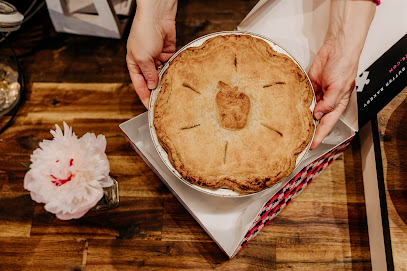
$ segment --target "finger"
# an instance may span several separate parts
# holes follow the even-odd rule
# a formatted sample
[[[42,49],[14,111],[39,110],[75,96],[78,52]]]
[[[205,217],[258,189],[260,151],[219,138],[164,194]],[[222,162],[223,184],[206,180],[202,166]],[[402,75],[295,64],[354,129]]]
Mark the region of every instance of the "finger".
[[[322,100],[323,96],[323,93],[320,87],[318,86],[314,86],[314,85],[313,83],[313,88],[316,100],[316,102],[320,102],[318,101]]]
[[[169,53],[164,53],[164,52],[160,54],[159,59],[161,62],[164,62],[171,58],[174,53],[173,52]]]
[[[176,48],[176,31],[175,24],[172,24],[164,40],[164,44],[162,52],[159,57],[160,61],[164,62],[171,58],[175,52]]]
[[[319,93],[322,92],[321,86],[320,85],[317,80],[314,79],[314,77],[312,77],[309,75],[310,80],[314,91],[315,93]]]
[[[150,96],[150,91],[147,87],[146,83],[145,83],[143,75],[139,74],[135,74],[134,76],[131,76],[133,82],[140,82],[143,81],[143,85],[139,84],[140,85],[134,85],[134,83],[132,84],[135,86],[135,90],[140,99],[140,100],[147,109],[148,109],[149,100]]]
[[[318,84],[316,80],[313,80],[310,76],[310,79],[313,89],[315,93],[322,92],[320,85]]]
[[[129,73],[134,87],[136,92],[139,97],[140,100],[147,109],[150,95],[150,91],[147,87],[145,79],[143,75],[142,76],[141,71],[139,68],[136,64],[128,64]]]
[[[316,148],[324,139],[329,133],[332,129],[346,108],[346,105],[340,104],[336,109],[329,113],[323,116],[321,120],[316,129],[316,130],[313,141],[310,147],[311,150]]]
[[[316,81],[311,80],[312,87],[316,98],[317,102],[321,100],[323,96],[323,93],[321,88],[320,85],[315,82]]]
[[[176,49],[176,29],[175,24],[172,24],[170,28],[169,28],[164,40],[163,49],[162,51],[166,53],[174,53]]]
[[[147,82],[147,87],[150,89],[154,89],[157,87],[158,81],[158,74],[156,69],[155,62],[153,58],[147,57],[149,58],[146,58],[138,59],[137,64],[138,64],[143,75]]]
[[[314,83],[312,83],[313,88],[316,100],[318,103],[321,99],[322,101],[323,95],[323,94],[322,90],[320,86]]]
[[[316,64],[313,64],[310,69],[309,72],[308,76],[309,76],[315,95],[316,99],[317,102],[321,100],[323,96],[323,94],[321,86],[318,79],[316,70],[315,65]]]
[[[323,117],[322,116],[333,111],[338,105],[341,100],[341,99],[344,94],[340,89],[335,89],[331,88],[326,91],[322,97],[322,98],[316,105],[314,111],[314,117],[318,120],[319,120]]]
[[[310,68],[308,72],[308,75],[311,81],[311,82],[316,83],[320,82],[320,75],[322,71],[321,63],[316,59],[314,59],[313,63],[312,63]]]
[[[155,65],[156,69],[159,67],[163,65],[162,61],[158,60],[160,59],[155,59]]]
[[[316,100],[318,103],[321,99],[322,101],[323,95],[322,91],[317,92],[315,94]]]

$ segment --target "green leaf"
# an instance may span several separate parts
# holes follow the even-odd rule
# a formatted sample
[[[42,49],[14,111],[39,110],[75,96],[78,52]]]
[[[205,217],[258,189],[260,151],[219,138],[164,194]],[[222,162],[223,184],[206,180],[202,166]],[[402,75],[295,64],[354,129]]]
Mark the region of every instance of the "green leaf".
[[[30,164],[26,163],[20,163],[28,169],[30,169]]]

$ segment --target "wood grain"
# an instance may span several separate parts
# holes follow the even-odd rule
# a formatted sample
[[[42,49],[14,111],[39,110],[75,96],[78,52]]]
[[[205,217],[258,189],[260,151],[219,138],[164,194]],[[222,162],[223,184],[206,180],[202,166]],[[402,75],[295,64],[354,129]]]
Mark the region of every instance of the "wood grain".
[[[10,237],[1,238],[0,266],[2,270],[17,270],[15,271],[29,270],[81,270],[83,256],[86,240],[77,240],[73,239],[67,240],[50,240],[42,238],[32,237],[28,238]]]
[[[27,84],[25,101],[13,125],[0,136],[0,228],[0,270],[249,270],[371,270],[359,147],[357,138],[349,150],[329,167],[295,200],[272,222],[259,233],[234,259],[229,260],[221,250],[133,150],[118,127],[119,124],[146,111],[132,89],[125,62],[125,39],[115,40],[55,33],[44,10],[18,32],[10,36],[20,57]],[[107,152],[112,175],[119,183],[120,205],[117,209],[100,212],[91,211],[80,220],[61,221],[45,211],[42,204],[34,203],[22,185],[26,169],[22,163],[30,163],[30,155],[42,140],[51,138],[49,131],[64,121],[71,125],[78,136],[91,132],[105,135],[107,140]],[[233,30],[257,1],[253,0],[225,1],[190,1],[179,1],[177,23],[178,47],[206,33],[223,30]]]
[[[407,260],[405,256],[407,249],[407,162],[406,158],[407,152],[407,126],[405,122],[407,115],[407,87],[402,92],[393,99],[378,115],[379,130],[380,136],[386,192],[389,220],[390,233],[395,270],[407,270]]]

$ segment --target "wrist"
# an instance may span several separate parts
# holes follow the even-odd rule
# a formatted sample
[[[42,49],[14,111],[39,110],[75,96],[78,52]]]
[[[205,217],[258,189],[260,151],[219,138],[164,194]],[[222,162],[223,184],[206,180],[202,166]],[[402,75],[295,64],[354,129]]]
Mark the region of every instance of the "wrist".
[[[175,20],[177,9],[177,0],[137,0],[136,19],[148,20],[148,21],[171,20]]]
[[[357,64],[362,51],[364,43],[360,41],[350,40],[346,40],[348,39],[342,35],[344,34],[335,34],[337,35],[332,35],[328,36],[328,35],[325,37],[324,44],[329,46],[333,49],[332,52],[335,52],[335,56],[339,57],[343,60],[351,62],[355,62],[356,60]]]
[[[342,0],[332,0],[331,3],[330,17],[328,29],[325,39],[325,43],[335,46],[335,50],[340,50],[345,55],[354,58],[359,58],[363,48],[366,37],[375,13],[376,5],[373,1],[367,0],[362,1]]]

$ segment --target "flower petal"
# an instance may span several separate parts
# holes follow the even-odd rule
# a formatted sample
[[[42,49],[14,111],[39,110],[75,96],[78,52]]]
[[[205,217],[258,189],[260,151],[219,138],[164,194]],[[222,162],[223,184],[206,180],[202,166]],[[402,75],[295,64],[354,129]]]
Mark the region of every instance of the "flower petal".
[[[75,213],[64,213],[62,212],[56,213],[56,217],[61,220],[65,220],[76,219],[80,218],[86,214],[89,210],[90,209],[88,209],[81,212]]]
[[[108,177],[103,178],[100,180],[99,181],[99,182],[103,188],[109,187],[113,185],[113,180],[110,176],[106,176]]]

